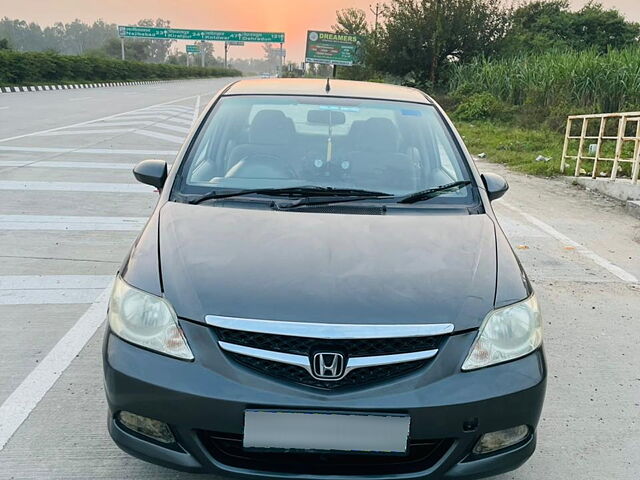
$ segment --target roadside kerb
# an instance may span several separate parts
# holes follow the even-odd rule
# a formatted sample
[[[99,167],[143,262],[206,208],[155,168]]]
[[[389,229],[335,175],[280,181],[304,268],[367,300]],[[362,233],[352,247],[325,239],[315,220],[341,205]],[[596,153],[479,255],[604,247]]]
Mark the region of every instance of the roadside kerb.
[[[112,82],[73,84],[45,85],[11,86],[0,87],[0,93],[11,93],[34,92],[61,90],[67,90],[93,88],[113,87],[139,85],[156,84],[180,81],[186,81],[191,79],[175,79],[171,80],[142,81],[120,82]]]
[[[589,191],[595,191],[607,197],[621,202],[625,204],[627,212],[636,218],[640,218],[640,184],[633,184],[631,180],[619,178],[615,181],[608,178],[597,178],[564,176],[560,179],[566,183],[583,188]]]

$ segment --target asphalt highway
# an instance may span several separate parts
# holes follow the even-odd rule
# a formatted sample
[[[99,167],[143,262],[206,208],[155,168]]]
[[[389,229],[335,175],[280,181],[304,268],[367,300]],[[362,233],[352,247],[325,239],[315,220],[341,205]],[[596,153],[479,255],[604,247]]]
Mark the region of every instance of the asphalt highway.
[[[122,479],[181,479],[205,477],[179,473],[139,461],[118,450],[107,434],[100,351],[109,284],[155,202],[157,194],[134,180],[130,170],[140,159],[161,158],[171,162],[198,113],[230,78],[79,90],[0,94],[0,479]],[[532,280],[542,305],[550,376],[536,455],[519,470],[493,480],[586,479],[635,480],[640,476],[640,221],[627,215],[621,205],[557,181],[519,175],[483,161],[479,169],[504,174],[512,188],[495,206],[503,227]]]

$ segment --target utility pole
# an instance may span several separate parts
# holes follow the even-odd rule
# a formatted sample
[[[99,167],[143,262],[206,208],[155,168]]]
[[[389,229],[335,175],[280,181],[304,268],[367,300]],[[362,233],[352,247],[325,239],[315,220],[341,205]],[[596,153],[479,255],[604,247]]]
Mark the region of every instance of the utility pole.
[[[125,58],[125,53],[124,38],[121,37],[121,58],[124,62]]]
[[[374,16],[375,20],[374,25],[374,38],[377,42],[378,28],[378,20],[380,13],[380,5],[381,4],[377,3],[375,5],[375,9],[370,5],[369,9]]]
[[[283,43],[280,43],[280,49],[279,53],[280,61],[280,74],[282,74],[284,62],[283,55]]]

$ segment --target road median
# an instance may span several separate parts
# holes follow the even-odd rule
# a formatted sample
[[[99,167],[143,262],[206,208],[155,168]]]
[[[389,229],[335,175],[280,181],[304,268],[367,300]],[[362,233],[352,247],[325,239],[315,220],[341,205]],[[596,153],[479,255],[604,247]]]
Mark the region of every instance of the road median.
[[[179,65],[125,61],[106,57],[63,55],[51,52],[28,52],[0,51],[0,86],[3,91],[8,87],[29,88],[33,85],[36,92],[37,86],[54,85],[93,85],[109,83],[143,82],[197,78],[212,78],[238,76],[243,75],[238,70],[219,67],[190,67]]]

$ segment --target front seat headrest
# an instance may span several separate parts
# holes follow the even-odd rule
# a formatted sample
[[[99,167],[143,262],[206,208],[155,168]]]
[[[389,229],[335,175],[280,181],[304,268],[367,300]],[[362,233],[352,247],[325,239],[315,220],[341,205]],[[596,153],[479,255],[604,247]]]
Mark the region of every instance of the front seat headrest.
[[[381,117],[374,117],[365,121],[358,125],[356,143],[358,150],[373,152],[398,152],[399,136],[398,131],[395,125],[391,120]]]
[[[295,133],[295,128],[292,120],[279,110],[261,110],[255,116],[249,128],[249,142],[254,144],[280,145],[289,143],[292,139]]]

